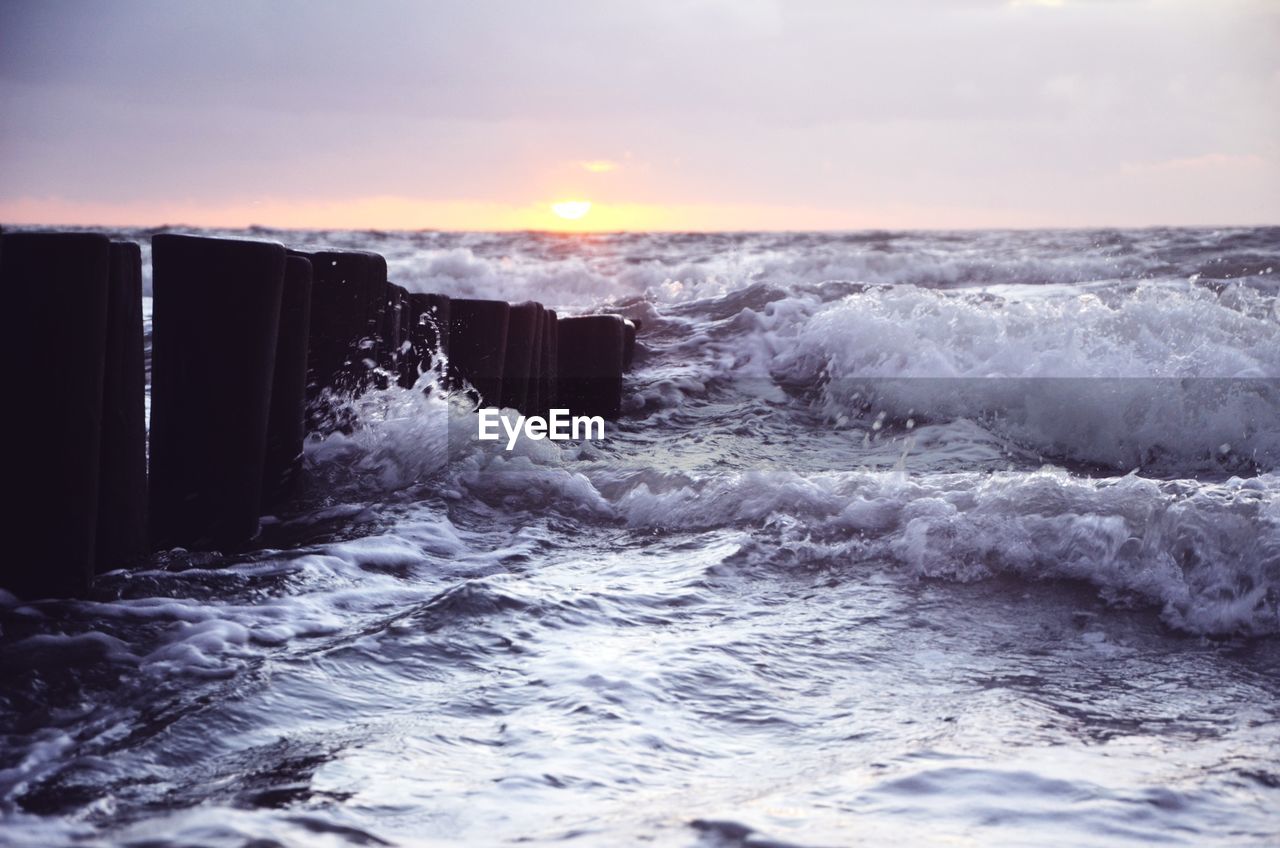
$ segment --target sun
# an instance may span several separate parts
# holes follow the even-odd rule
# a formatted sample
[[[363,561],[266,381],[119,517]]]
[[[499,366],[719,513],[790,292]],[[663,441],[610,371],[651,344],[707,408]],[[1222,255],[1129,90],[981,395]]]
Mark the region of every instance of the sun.
[[[568,220],[578,220],[584,217],[592,209],[592,202],[583,200],[571,200],[551,204],[551,208],[554,213],[561,218]]]

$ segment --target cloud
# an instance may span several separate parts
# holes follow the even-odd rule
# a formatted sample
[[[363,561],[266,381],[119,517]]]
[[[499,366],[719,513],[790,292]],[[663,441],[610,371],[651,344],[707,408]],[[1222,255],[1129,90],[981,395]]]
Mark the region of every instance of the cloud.
[[[1266,167],[1268,163],[1264,157],[1254,154],[1235,155],[1222,153],[1207,153],[1199,156],[1167,159],[1158,161],[1130,163],[1122,164],[1122,170],[1129,173],[1209,171],[1227,169],[1260,169]]]

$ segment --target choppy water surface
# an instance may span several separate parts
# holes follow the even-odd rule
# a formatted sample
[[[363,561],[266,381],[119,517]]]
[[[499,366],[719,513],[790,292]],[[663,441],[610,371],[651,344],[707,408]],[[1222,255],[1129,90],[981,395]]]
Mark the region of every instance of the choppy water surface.
[[[472,440],[473,418],[440,396],[396,392],[362,399],[363,429],[309,446],[307,491],[296,508],[268,523],[262,552],[238,556],[162,554],[149,571],[107,576],[90,602],[0,603],[0,843],[163,845],[541,844],[719,846],[790,844],[1274,844],[1280,837],[1280,275],[1280,230],[590,236],[256,232],[300,246],[351,246],[384,252],[395,280],[415,290],[543,301],[566,312],[608,307],[644,321],[643,348],[628,384],[627,417],[599,444],[522,443],[513,453]]]

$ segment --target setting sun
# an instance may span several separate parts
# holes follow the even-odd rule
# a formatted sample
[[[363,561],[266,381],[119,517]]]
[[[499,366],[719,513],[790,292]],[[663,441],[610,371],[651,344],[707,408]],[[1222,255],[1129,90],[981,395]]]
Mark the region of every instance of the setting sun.
[[[591,210],[592,204],[590,201],[564,201],[551,204],[552,211],[558,216],[567,220],[577,220],[582,218]]]

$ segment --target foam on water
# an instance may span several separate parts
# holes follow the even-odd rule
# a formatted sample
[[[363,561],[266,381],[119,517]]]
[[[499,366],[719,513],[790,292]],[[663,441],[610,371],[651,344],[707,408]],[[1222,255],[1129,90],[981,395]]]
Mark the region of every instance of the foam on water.
[[[1023,447],[1049,457],[1099,464],[1123,471],[1147,465],[1166,473],[1277,467],[1280,458],[1280,324],[1275,317],[1273,297],[1232,285],[1219,293],[1187,283],[1148,284],[1081,293],[1070,288],[992,292],[944,292],[908,287],[882,288],[854,294],[820,308],[797,324],[786,315],[775,330],[786,342],[774,342],[773,370],[781,379],[821,388],[821,408],[832,420],[872,412],[897,421],[967,419],[979,421]]]
[[[1280,633],[1280,478],[1232,479],[1218,485],[1163,484],[1133,476],[1112,480],[1088,480],[1048,467],[1033,473],[931,475],[918,481],[896,472],[830,474],[813,476],[760,471],[665,486],[641,483],[617,504],[631,527],[698,529],[763,525],[765,532],[752,543],[761,556],[805,566],[826,562],[898,563],[914,576],[971,582],[1007,573],[1032,580],[1073,579],[1091,583],[1113,604],[1156,604],[1170,625],[1196,633]]]

